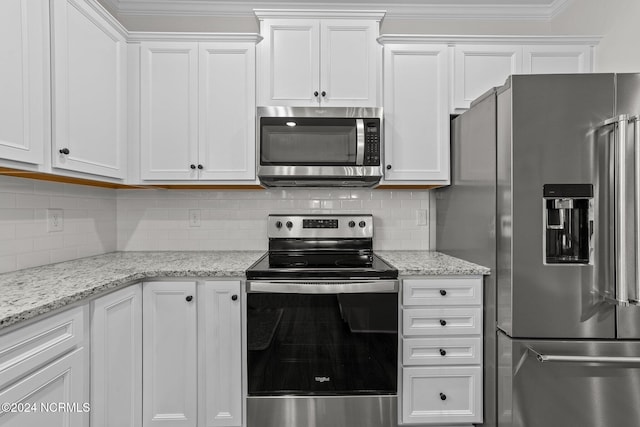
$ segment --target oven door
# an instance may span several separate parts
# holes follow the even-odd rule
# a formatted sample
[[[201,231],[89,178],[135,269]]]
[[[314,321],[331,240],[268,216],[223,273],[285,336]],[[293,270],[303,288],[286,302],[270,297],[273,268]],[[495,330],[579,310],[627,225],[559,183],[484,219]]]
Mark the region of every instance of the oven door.
[[[397,395],[398,307],[398,282],[394,280],[367,281],[335,282],[253,281],[247,283],[247,338],[248,396],[336,396]]]

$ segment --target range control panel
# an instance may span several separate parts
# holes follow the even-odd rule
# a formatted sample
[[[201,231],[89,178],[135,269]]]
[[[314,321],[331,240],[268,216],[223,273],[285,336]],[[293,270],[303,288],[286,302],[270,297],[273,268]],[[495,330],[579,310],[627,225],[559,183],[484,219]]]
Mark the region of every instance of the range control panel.
[[[268,238],[308,238],[312,237],[325,238],[373,238],[373,215],[270,215],[268,218]]]

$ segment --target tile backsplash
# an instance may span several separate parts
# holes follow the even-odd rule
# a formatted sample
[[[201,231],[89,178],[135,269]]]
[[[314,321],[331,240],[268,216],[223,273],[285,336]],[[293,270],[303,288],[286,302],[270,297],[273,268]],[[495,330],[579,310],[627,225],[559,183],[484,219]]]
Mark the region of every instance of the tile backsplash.
[[[429,225],[417,225],[419,214],[430,216],[430,191],[345,189],[270,189],[262,191],[236,191],[118,190],[118,249],[126,251],[147,250],[267,250],[266,219],[269,213],[293,214],[308,213],[336,214],[345,213],[369,213],[373,215],[375,228],[374,247],[379,250],[430,249]],[[195,222],[190,221],[190,216],[196,218]]]
[[[115,190],[68,184],[55,183],[19,178],[0,176],[0,273],[109,252],[116,250],[117,222],[116,211],[117,195]],[[47,209],[62,210],[62,231],[48,231]]]
[[[231,191],[199,190],[117,190],[0,176],[0,273],[120,250],[127,251],[154,250],[267,250],[266,219],[269,213],[295,214],[304,213],[338,214],[343,213],[371,213],[374,217],[375,230],[374,245],[376,250],[432,249],[433,236],[428,232],[433,229],[435,203],[431,191],[347,189],[282,189]],[[49,209],[62,210],[63,231],[49,231],[47,213]],[[430,220],[425,226],[417,224],[426,217]]]

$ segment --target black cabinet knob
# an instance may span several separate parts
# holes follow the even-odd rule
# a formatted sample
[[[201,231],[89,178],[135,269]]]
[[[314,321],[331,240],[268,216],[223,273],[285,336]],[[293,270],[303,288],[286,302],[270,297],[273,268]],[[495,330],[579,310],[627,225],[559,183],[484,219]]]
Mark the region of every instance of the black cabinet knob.
[[[438,292],[440,292],[440,295],[445,296],[447,295],[447,291],[443,289],[442,289]]]
[[[293,227],[293,223],[291,221],[287,221],[286,223],[286,227],[289,229],[291,229]]]
[[[276,227],[276,228],[280,229],[283,225],[281,221],[276,221],[275,225]]]
[[[446,355],[446,351],[444,349],[440,349],[439,351],[441,356],[445,356]]]
[[[187,302],[191,302],[193,300],[193,296],[190,295],[185,298]]]
[[[391,170],[392,168],[392,167],[390,164],[386,166],[387,171],[388,170]]]
[[[441,326],[446,326],[447,323],[446,320],[442,319],[440,321]]]
[[[447,397],[444,393],[440,393],[440,399],[444,401],[445,399],[446,401]]]
[[[195,164],[191,164],[190,167],[193,171],[194,170],[196,169],[196,165]]]
[[[196,167],[200,170],[204,169],[203,165],[200,164]]]
[[[235,301],[238,299],[238,295],[235,294],[231,296],[231,298],[234,302]]]
[[[314,96],[317,97],[318,97],[319,94],[318,91],[314,91]]]
[[[353,221],[349,221],[348,226],[351,228],[355,227],[356,223]]]
[[[364,228],[366,226],[366,222],[364,221],[360,221],[359,223],[359,227],[362,228]]]
[[[321,93],[322,97],[326,97],[326,91],[322,91]]]
[[[59,150],[59,153],[62,154],[66,155],[70,154],[70,150],[67,148],[63,148]]]

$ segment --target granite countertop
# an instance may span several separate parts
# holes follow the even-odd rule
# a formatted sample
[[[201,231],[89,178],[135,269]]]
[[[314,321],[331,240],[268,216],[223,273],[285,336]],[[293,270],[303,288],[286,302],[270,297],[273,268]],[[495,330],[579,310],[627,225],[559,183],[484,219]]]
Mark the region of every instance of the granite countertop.
[[[189,277],[194,278],[233,277],[244,278],[245,272],[264,252],[254,251],[170,251],[166,252],[117,252],[65,262],[0,274],[0,329],[78,301],[146,279],[162,277]],[[434,251],[377,251],[376,253],[399,270],[399,275],[478,275],[489,274],[489,269]]]
[[[481,266],[435,251],[376,251],[376,254],[398,269],[400,276],[429,275],[486,275],[490,274],[490,269],[486,267]]]

